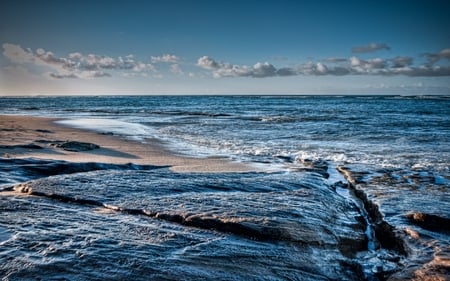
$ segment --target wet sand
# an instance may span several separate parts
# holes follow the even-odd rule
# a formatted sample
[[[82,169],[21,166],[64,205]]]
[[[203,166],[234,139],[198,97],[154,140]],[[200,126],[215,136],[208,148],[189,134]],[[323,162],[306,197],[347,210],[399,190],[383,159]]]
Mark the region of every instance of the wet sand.
[[[144,143],[123,138],[119,136],[102,134],[97,132],[68,127],[54,122],[61,119],[52,118],[8,115],[0,115],[0,157],[13,158],[31,158],[55,160],[62,160],[72,162],[95,162],[117,164],[124,164],[131,163],[141,165],[171,166],[172,171],[183,172],[242,172],[257,171],[255,167],[221,158],[196,158],[178,154],[166,148],[163,142],[155,139],[146,139]],[[96,144],[100,148],[84,151],[68,151],[57,145],[66,142],[79,142]]]

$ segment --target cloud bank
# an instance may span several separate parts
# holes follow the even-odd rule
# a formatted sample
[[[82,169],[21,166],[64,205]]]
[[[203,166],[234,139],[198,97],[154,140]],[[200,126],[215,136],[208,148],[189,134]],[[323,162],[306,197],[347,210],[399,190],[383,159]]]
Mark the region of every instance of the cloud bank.
[[[258,62],[252,66],[232,64],[218,61],[208,56],[203,56],[198,59],[197,66],[210,71],[215,78],[228,77],[250,77],[257,78],[291,76],[323,76],[330,75],[334,76],[355,75],[367,75],[390,76],[401,75],[413,77],[429,77],[450,76],[450,66],[437,65],[437,62],[444,60],[450,60],[450,49],[445,49],[436,53],[429,53],[425,55],[428,60],[427,63],[420,65],[414,65],[414,58],[406,56],[399,56],[388,59],[379,58],[363,59],[353,56],[349,58],[330,58],[315,62],[311,61],[291,67],[285,67],[277,68],[273,65],[267,62],[262,63]],[[388,47],[375,44],[357,48],[365,48],[364,51],[371,49],[373,50]]]
[[[119,70],[124,71],[141,72],[155,70],[152,64],[141,62],[135,59],[133,55],[128,55],[124,57],[113,58],[108,56],[92,54],[84,55],[78,52],[71,53],[66,57],[57,57],[52,52],[39,48],[34,52],[30,49],[25,49],[18,45],[6,43],[3,46],[3,55],[15,64],[21,65],[30,64],[51,69],[52,72],[48,73],[48,77],[56,79],[75,78],[87,79],[94,78],[109,77],[113,76],[108,71]]]
[[[213,78],[232,77],[241,77],[260,78],[298,76],[338,76],[357,75],[390,76],[429,77],[450,76],[450,47],[433,53],[423,53],[421,57],[415,58],[408,56],[398,56],[390,58],[375,57],[371,58],[362,58],[355,54],[350,57],[334,57],[292,65],[278,67],[268,62],[257,62],[252,65],[243,65],[219,61],[209,56],[200,56],[194,65],[208,72]],[[29,72],[39,73],[46,77],[56,79],[92,79],[110,77],[117,73],[124,77],[134,77],[138,76],[145,77],[163,77],[153,65],[168,64],[166,70],[168,75],[192,77],[202,77],[205,73],[196,73],[189,71],[184,71],[181,67],[181,58],[173,54],[165,54],[158,56],[149,56],[149,62],[140,61],[132,55],[114,57],[96,54],[83,54],[79,52],[74,52],[62,57],[57,56],[53,52],[40,48],[33,50],[29,48],[23,48],[17,44],[3,43],[3,55],[12,63],[4,69],[15,69],[19,66]],[[386,43],[372,43],[367,45],[352,48],[352,53],[371,53],[376,51],[390,48]],[[425,62],[418,64],[420,60]]]

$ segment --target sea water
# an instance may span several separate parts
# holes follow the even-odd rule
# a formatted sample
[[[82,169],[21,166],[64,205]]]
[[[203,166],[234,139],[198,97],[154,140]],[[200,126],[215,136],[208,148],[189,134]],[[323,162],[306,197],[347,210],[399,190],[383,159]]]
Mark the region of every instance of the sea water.
[[[215,279],[224,280],[276,280],[383,279],[410,266],[420,268],[438,254],[445,259],[449,255],[448,226],[432,229],[411,223],[407,214],[418,212],[436,216],[444,220],[450,219],[450,98],[446,96],[273,96],[131,96],[81,97],[24,97],[0,99],[0,113],[62,118],[62,124],[144,142],[150,139],[160,139],[175,152],[196,157],[220,156],[257,166],[263,172],[251,173],[177,174],[165,168],[95,164],[71,169],[80,173],[48,176],[42,169],[69,164],[54,161],[2,159],[0,168],[5,190],[11,190],[11,184],[31,180],[27,184],[37,196],[1,196],[0,243],[0,272],[6,280],[46,278],[76,280],[132,279],[181,280]],[[390,224],[399,238],[408,240],[408,232],[428,237],[407,243],[407,251],[376,241],[368,235],[367,222],[375,224],[375,218],[368,217],[364,204],[346,188],[345,178],[335,171],[342,165],[362,175],[360,185],[369,201],[380,206],[382,221]]]

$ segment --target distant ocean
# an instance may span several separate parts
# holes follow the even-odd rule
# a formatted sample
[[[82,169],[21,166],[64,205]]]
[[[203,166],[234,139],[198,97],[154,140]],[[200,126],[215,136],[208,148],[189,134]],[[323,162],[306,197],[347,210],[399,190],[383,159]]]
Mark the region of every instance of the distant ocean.
[[[0,197],[0,274],[6,280],[206,280],[379,280],[418,269],[438,256],[450,258],[450,206],[450,96],[269,96],[124,96],[78,97],[0,97],[0,113],[63,118],[62,124],[111,134],[144,142],[148,139],[160,139],[174,152],[197,157],[220,156],[259,167],[261,173],[175,173],[165,169],[114,167],[110,169],[38,178],[26,172],[32,167],[49,165],[49,162],[33,159],[21,162],[3,158],[0,164],[3,188],[22,181],[33,180],[28,184],[49,197]],[[421,215],[433,219],[431,224],[416,218]],[[50,194],[57,194],[74,200],[61,200]],[[348,172],[345,178],[337,169]],[[443,274],[450,274],[447,266]]]

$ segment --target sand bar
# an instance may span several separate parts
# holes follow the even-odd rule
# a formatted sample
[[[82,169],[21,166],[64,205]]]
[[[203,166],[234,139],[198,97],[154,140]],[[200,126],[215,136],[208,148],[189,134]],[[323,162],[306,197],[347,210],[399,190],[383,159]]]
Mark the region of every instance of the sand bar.
[[[72,162],[92,162],[122,164],[131,163],[141,165],[150,165],[171,166],[172,171],[183,172],[240,172],[257,171],[255,167],[221,158],[196,158],[178,154],[168,149],[161,141],[154,139],[146,139],[145,143],[127,139],[116,135],[107,135],[92,131],[73,128],[56,123],[59,119],[53,118],[11,115],[0,115],[0,157],[17,158],[31,158],[61,160]],[[63,143],[69,141],[90,143],[97,144],[100,148],[80,152],[68,151],[54,145],[56,143]]]

